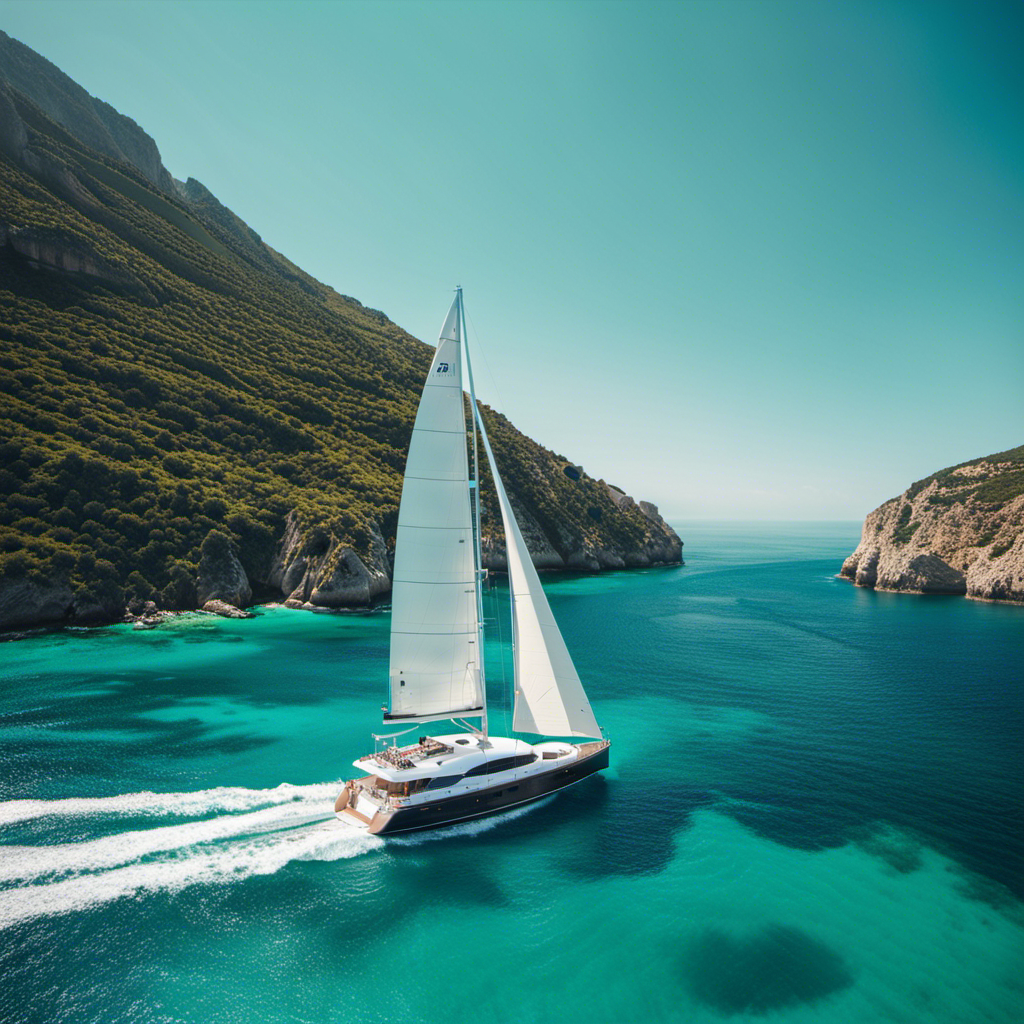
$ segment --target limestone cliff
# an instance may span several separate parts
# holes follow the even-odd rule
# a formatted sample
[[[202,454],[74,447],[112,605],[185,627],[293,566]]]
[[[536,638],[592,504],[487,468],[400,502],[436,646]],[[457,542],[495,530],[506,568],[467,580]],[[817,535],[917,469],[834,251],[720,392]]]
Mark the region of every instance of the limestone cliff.
[[[600,535],[578,537],[564,525],[557,524],[550,537],[530,512],[511,494],[510,501],[535,565],[539,569],[564,569],[589,571],[682,564],[682,541],[660,515],[656,506],[646,501],[638,502],[609,486],[604,485],[621,515],[636,509],[642,518],[642,536],[624,541],[608,530]],[[507,556],[504,535],[499,531],[484,529],[483,560],[485,568],[507,571]]]
[[[391,591],[393,554],[377,523],[371,523],[366,553],[361,555],[323,523],[305,523],[297,510],[286,516],[284,532],[265,577],[256,581],[273,592],[279,591],[288,607],[313,609],[366,606]],[[535,517],[514,495],[511,500],[534,563],[540,569],[574,569],[588,571],[616,568],[680,564],[682,541],[661,517],[655,505],[643,501],[636,506],[631,498],[620,496],[640,511],[647,524],[642,543],[623,544],[573,535],[567,524],[554,539],[546,534]],[[504,537],[498,528],[496,511],[484,528],[483,561],[487,569],[507,571],[507,558]]]
[[[286,517],[284,533],[276,551],[266,583],[274,588],[279,588],[287,606],[307,608],[333,608],[368,605],[373,599],[391,590],[391,571],[386,544],[376,523],[370,526],[369,553],[364,560],[325,526],[318,524],[305,528],[298,513],[294,510]]]
[[[890,591],[965,595],[972,598],[1024,602],[1024,446],[945,469],[913,484],[900,496],[886,502],[866,517],[859,546],[844,562],[840,574],[861,586]]]
[[[4,631],[57,623],[72,625],[97,625],[118,621],[125,613],[124,591],[106,581],[98,581],[97,585],[73,588],[66,576],[56,575],[52,577],[25,576],[0,578],[0,631]]]
[[[252,596],[250,583],[233,547],[230,536],[214,528],[207,536],[202,545],[196,588],[197,603],[202,607],[211,601],[220,601],[238,607],[243,607],[248,604]]]
[[[387,543],[377,522],[372,522],[362,556],[327,525],[316,521],[305,522],[296,509],[286,517],[284,532],[265,577],[256,581],[271,592],[279,591],[288,607],[313,609],[366,606],[390,592],[393,566],[393,538]],[[540,569],[597,570],[681,564],[682,541],[660,515],[656,506],[647,502],[635,503],[632,498],[605,484],[601,484],[623,516],[637,510],[646,526],[641,540],[616,541],[617,531],[606,529],[589,536],[579,534],[568,515],[550,537],[533,513],[512,493],[510,499],[534,563]],[[492,492],[489,503],[486,488],[482,552],[486,569],[507,571],[506,546]],[[580,469],[577,481],[586,478]]]

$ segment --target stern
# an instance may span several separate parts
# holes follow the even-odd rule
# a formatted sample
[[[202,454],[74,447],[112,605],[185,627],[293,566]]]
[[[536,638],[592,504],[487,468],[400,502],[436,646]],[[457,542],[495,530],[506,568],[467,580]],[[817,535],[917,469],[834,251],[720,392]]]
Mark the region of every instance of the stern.
[[[337,799],[334,808],[337,818],[353,826],[374,834],[384,831],[393,814],[387,798],[366,784],[374,777],[370,776],[363,779],[348,781]]]

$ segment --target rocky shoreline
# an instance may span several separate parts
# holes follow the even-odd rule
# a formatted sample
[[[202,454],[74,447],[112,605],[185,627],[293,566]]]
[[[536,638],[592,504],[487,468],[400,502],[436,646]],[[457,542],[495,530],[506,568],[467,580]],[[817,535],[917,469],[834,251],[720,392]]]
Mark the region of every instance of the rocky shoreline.
[[[901,495],[884,503],[866,517],[858,547],[844,562],[839,575],[863,587],[892,592],[957,595],[974,599],[1019,604],[1024,602],[1024,446],[946,469],[912,485]]]
[[[32,577],[0,577],[0,631],[13,632],[37,627],[92,626],[131,623],[140,629],[156,627],[165,617],[184,611],[200,611],[232,618],[249,617],[246,607],[252,603],[279,603],[286,607],[315,611],[368,609],[391,592],[392,554],[376,522],[371,525],[368,552],[361,556],[322,525],[305,526],[295,510],[285,518],[283,533],[270,563],[250,579],[229,536],[213,529],[204,543],[195,584],[195,608],[160,608],[154,600],[126,599],[121,588],[95,588],[85,593],[74,591],[69,580]],[[633,549],[600,548],[586,541],[566,550],[564,537],[550,538],[524,508],[516,508],[537,568],[596,572],[612,569],[682,564],[682,542],[650,502],[637,503],[648,525],[642,545]],[[506,571],[507,565],[504,543],[485,536],[483,565],[490,570]],[[617,504],[633,507],[633,499],[615,490]]]

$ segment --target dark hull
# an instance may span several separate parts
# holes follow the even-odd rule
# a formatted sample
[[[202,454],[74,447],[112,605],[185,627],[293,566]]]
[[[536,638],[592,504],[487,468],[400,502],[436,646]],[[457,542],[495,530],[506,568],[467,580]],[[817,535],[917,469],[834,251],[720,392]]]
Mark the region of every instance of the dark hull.
[[[390,812],[375,815],[369,827],[371,833],[384,835],[438,827],[503,811],[559,791],[607,767],[609,763],[609,742],[583,744],[583,755],[571,764],[556,768],[551,771],[505,783],[471,793],[425,804],[398,808]]]

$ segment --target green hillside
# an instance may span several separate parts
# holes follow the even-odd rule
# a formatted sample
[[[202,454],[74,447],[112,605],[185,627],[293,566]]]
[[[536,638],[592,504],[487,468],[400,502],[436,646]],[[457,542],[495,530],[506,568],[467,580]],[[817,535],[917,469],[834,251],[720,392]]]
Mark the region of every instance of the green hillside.
[[[295,508],[304,524],[319,524],[363,555],[373,523],[393,542],[406,448],[432,349],[375,312],[315,281],[269,247],[196,181],[165,192],[137,167],[88,147],[4,78],[0,63],[0,432],[0,574],[40,582],[64,576],[81,596],[156,597],[164,607],[191,607],[200,544],[213,527],[230,531],[251,580],[263,581],[286,514]],[[599,481],[565,476],[564,462],[495,416],[492,440],[513,492],[544,528],[561,529],[559,544],[617,548],[644,543],[652,524],[636,507],[619,507]]]

